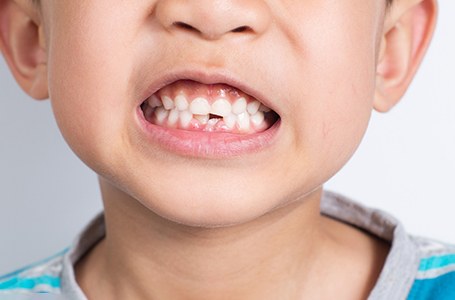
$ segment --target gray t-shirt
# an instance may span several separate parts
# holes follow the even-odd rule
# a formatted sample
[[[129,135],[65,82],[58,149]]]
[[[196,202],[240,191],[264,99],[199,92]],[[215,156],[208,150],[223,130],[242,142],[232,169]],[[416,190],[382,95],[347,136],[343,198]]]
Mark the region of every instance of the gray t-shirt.
[[[391,243],[391,248],[380,276],[368,299],[373,300],[401,300],[405,299],[414,300],[444,300],[455,299],[455,246],[445,244],[427,239],[415,237],[408,235],[401,224],[394,218],[382,211],[365,207],[342,196],[325,191],[321,203],[321,213],[339,221],[351,224]],[[87,299],[75,280],[74,266],[77,261],[98,242],[105,236],[104,216],[100,214],[89,224],[75,240],[72,246],[57,255],[9,274],[0,277],[0,299],[50,299],[83,300]],[[42,294],[29,294],[32,293],[47,293],[46,297]]]

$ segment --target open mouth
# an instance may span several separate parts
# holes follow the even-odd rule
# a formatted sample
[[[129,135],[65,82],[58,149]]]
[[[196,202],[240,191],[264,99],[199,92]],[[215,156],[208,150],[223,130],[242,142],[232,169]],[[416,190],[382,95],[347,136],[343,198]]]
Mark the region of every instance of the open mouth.
[[[247,135],[264,132],[275,124],[279,119],[278,114],[255,98],[231,86],[223,84],[212,84],[208,85],[189,80],[179,80],[161,89],[144,101],[141,105],[145,120],[150,123],[162,127],[188,131],[229,133],[241,135]]]

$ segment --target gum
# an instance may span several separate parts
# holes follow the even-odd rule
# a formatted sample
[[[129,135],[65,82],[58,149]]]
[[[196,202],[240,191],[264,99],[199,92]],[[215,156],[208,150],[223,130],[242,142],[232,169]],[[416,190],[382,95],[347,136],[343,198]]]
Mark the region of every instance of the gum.
[[[175,99],[176,96],[183,94],[190,102],[196,98],[201,97],[205,98],[211,104],[220,98],[224,98],[233,103],[238,99],[244,97],[248,103],[255,101],[256,99],[237,89],[231,86],[224,84],[213,84],[207,85],[192,81],[188,80],[180,80],[159,90],[156,94],[158,97],[162,97],[166,96]]]

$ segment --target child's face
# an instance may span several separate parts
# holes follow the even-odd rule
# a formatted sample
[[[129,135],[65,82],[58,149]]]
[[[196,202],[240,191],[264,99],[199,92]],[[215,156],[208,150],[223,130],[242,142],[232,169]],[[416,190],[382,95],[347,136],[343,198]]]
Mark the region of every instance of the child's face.
[[[376,69],[386,1],[368,0],[272,0],[262,1],[252,0],[224,1],[142,0],[99,0],[59,1],[43,0],[50,96],[58,123],[68,143],[84,162],[102,176],[105,188],[124,192],[162,216],[188,224],[220,225],[241,222],[257,217],[277,207],[306,196],[317,189],[346,163],[357,147],[366,129],[372,108],[375,89]],[[226,98],[231,105],[243,95],[250,101],[257,99],[280,116],[269,129],[263,130],[264,123],[246,133],[234,133],[204,132],[164,128],[168,125],[153,125],[154,119],[145,120],[143,102],[154,93],[175,96],[181,92],[189,97],[204,96],[212,103],[229,88]],[[222,83],[210,87],[182,80],[191,80],[201,83]]]

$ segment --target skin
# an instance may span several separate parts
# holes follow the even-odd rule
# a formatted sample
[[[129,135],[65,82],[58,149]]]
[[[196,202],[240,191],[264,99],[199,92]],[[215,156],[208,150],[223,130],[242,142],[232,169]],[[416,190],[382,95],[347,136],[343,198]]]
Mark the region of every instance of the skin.
[[[387,111],[397,103],[410,83],[428,45],[435,22],[436,0],[400,0],[387,10],[384,2],[371,0],[297,1],[221,0],[217,1],[147,0],[122,1],[104,0],[57,1],[45,0],[37,6],[26,0],[0,0],[1,49],[12,72],[23,89],[36,99],[50,99],[58,123],[64,137],[75,153],[99,175],[106,217],[107,237],[76,265],[77,280],[90,299],[365,299],[376,281],[388,251],[388,244],[349,226],[320,215],[319,206],[323,184],[347,162],[358,146],[367,127],[372,109]],[[136,110],[144,91],[168,69],[183,67],[218,73],[227,71],[263,94],[281,118],[281,126],[275,140],[260,152],[223,159],[194,158],[170,152],[145,139],[137,125]],[[192,26],[192,31],[175,24],[181,21]],[[242,26],[248,26],[248,31],[232,32]]]

